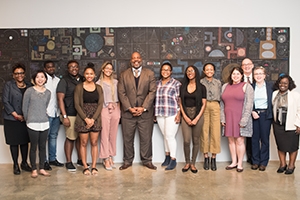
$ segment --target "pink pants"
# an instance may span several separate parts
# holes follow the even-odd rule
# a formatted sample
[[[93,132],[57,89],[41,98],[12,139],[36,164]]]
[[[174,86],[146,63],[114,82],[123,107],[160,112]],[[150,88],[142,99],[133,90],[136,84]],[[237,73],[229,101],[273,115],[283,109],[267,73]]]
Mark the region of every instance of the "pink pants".
[[[118,128],[120,117],[120,107],[116,107],[110,114],[108,109],[107,107],[102,109],[101,117],[102,123],[102,127],[100,143],[100,150],[99,157],[102,159],[107,158],[111,156],[115,156],[116,154],[116,141]]]

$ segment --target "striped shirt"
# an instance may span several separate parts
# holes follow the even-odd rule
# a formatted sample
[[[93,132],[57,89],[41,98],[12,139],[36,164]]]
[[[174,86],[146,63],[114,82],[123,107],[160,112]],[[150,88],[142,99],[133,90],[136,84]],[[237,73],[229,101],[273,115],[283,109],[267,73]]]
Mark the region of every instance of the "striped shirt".
[[[181,83],[177,80],[173,78],[171,78],[166,84],[162,85],[162,81],[161,80],[157,81],[157,86],[155,104],[155,116],[173,116],[177,114],[179,107],[178,102],[180,93],[180,89]]]

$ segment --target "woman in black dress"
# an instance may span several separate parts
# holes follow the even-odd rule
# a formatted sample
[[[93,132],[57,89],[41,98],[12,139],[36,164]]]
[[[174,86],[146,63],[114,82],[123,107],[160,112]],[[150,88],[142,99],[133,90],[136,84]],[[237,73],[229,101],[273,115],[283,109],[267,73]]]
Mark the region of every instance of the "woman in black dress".
[[[27,164],[29,138],[25,121],[23,116],[22,109],[22,103],[23,95],[25,91],[31,84],[24,81],[25,77],[25,73],[26,69],[24,65],[20,63],[18,63],[13,66],[12,71],[13,79],[5,83],[3,91],[3,95],[2,99],[4,107],[3,111],[4,125],[4,132],[5,136],[6,144],[10,145],[10,149],[13,162],[13,174],[18,175],[21,173],[18,162],[19,149],[20,149],[22,158],[21,167],[22,170],[31,172],[31,167]]]

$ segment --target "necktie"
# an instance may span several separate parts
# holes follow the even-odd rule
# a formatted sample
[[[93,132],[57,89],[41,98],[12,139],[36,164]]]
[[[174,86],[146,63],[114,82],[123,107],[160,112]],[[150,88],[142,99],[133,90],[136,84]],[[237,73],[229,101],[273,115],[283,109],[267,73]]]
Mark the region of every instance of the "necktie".
[[[138,78],[139,75],[138,74],[139,70],[137,68],[136,70],[135,68],[134,73],[135,78]]]
[[[249,75],[247,78],[247,82],[250,84],[251,84]]]

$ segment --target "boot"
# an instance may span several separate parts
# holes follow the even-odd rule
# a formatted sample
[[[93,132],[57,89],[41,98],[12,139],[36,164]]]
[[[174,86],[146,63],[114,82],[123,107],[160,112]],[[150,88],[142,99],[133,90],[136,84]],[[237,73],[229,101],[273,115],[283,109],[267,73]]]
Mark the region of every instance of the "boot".
[[[217,170],[216,163],[216,158],[211,158],[211,169],[212,171],[216,171]]]
[[[169,164],[165,170],[173,170],[176,166],[177,164],[176,159],[172,160],[174,159],[171,159]]]
[[[13,173],[16,175],[20,175],[21,172],[18,164],[14,164],[13,167]]]
[[[204,163],[203,167],[205,170],[209,170],[209,157],[208,157],[204,159]]]
[[[166,155],[164,162],[160,165],[163,166],[168,166],[170,162],[171,158],[170,155]]]

